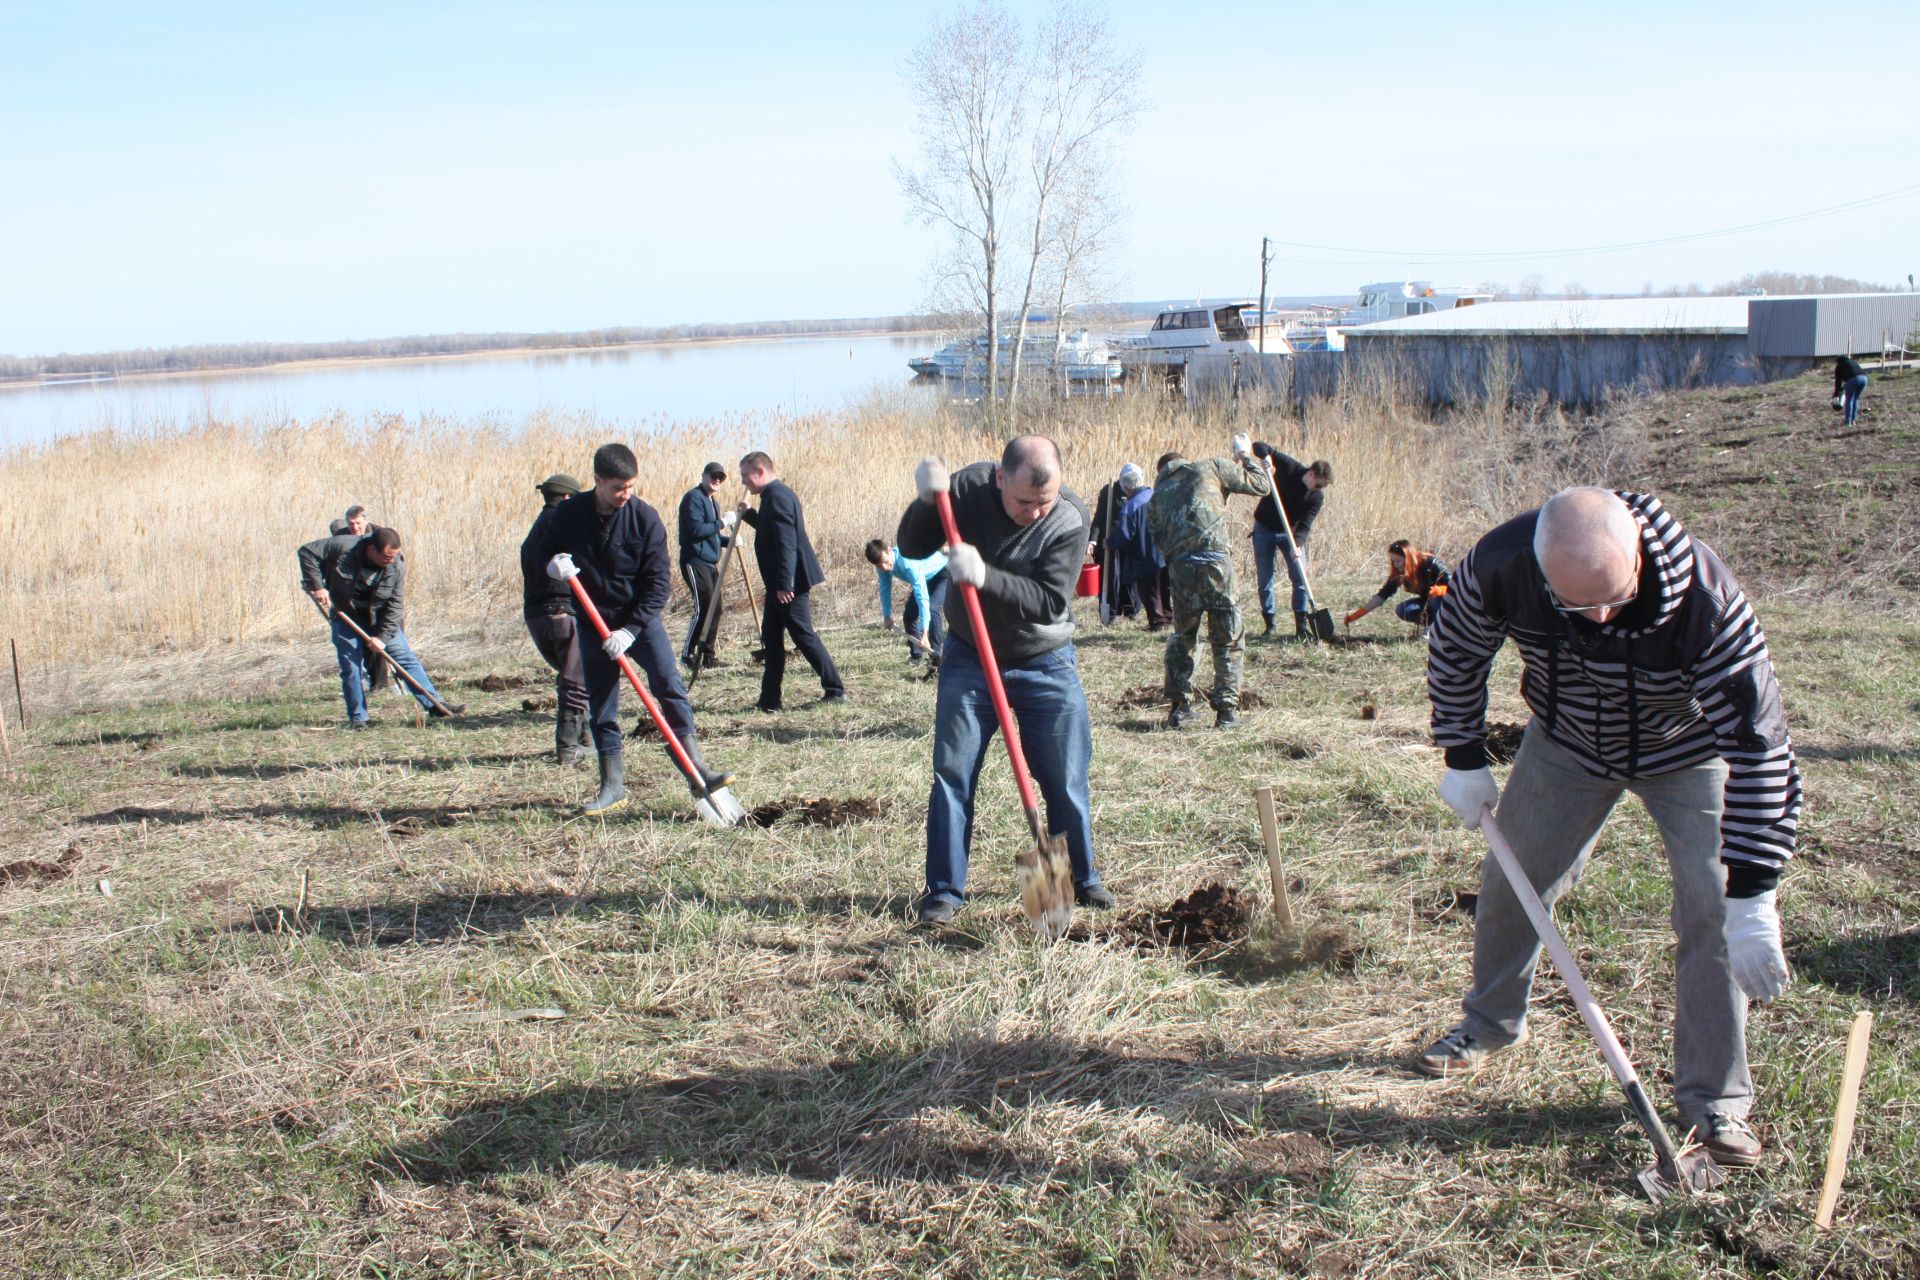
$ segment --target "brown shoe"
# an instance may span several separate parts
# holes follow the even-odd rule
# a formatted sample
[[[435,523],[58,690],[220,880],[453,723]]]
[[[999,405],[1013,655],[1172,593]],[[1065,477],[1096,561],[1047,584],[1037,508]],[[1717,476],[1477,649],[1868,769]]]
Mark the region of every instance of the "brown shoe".
[[[1482,1068],[1489,1058],[1525,1043],[1530,1036],[1525,1027],[1513,1042],[1503,1045],[1491,1045],[1457,1027],[1447,1032],[1414,1061],[1413,1068],[1422,1074],[1443,1078],[1473,1074]]]
[[[1695,1127],[1694,1137],[1719,1165],[1744,1168],[1757,1165],[1766,1148],[1744,1118],[1713,1112],[1703,1116]]]

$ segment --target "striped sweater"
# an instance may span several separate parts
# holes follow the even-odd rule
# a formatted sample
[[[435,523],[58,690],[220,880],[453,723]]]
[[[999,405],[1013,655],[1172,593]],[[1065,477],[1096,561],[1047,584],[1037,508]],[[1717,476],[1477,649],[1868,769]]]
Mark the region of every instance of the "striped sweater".
[[[1665,774],[1721,756],[1729,767],[1721,829],[1721,856],[1728,868],[1728,896],[1745,898],[1772,888],[1793,850],[1802,786],[1765,637],[1738,582],[1711,549],[1696,540],[1651,496],[1620,492],[1640,527],[1643,575],[1635,602],[1604,626],[1554,611],[1532,549],[1537,510],[1515,518],[1488,533],[1461,563],[1431,631],[1428,676],[1433,732],[1451,768],[1483,768],[1488,677],[1495,655],[1509,635],[1524,661],[1523,696],[1543,729],[1598,777],[1626,780]]]

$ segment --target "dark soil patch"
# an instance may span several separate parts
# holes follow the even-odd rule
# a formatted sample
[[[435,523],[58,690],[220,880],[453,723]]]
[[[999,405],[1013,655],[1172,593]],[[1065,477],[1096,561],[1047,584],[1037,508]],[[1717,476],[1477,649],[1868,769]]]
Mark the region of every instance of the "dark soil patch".
[[[1429,922],[1439,923],[1451,915],[1457,915],[1470,920],[1476,915],[1478,892],[1460,891],[1447,891],[1427,901],[1424,915]]]
[[[527,673],[504,674],[490,673],[482,677],[470,681],[472,688],[487,692],[501,692],[511,690],[534,688],[546,682],[544,677]]]
[[[557,709],[557,699],[551,696],[522,699],[522,711],[535,713],[550,712]]]
[[[769,827],[786,818],[793,817],[801,824],[831,828],[877,819],[885,812],[885,807],[879,800],[871,798],[852,798],[840,800],[829,797],[810,799],[795,796],[757,806],[750,812],[750,820],[759,827]]]
[[[1180,947],[1191,949],[1218,949],[1237,942],[1248,935],[1253,917],[1250,902],[1239,890],[1216,881],[1206,884],[1164,908],[1136,910],[1118,918],[1109,935],[1141,945]]]
[[[1488,724],[1485,745],[1489,762],[1502,764],[1511,763],[1517,754],[1525,729],[1524,724],[1505,722],[1493,722]]]
[[[36,888],[70,877],[83,856],[78,845],[70,845],[54,862],[23,860],[0,866],[0,888]]]

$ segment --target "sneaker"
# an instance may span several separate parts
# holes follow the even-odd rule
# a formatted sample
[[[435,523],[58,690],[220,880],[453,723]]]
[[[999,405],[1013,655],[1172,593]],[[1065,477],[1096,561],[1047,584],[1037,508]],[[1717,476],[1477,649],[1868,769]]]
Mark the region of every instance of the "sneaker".
[[[1170,729],[1178,729],[1198,718],[1200,713],[1193,707],[1183,704],[1176,704],[1170,709],[1166,722],[1166,727]]]
[[[1075,901],[1077,906],[1102,910],[1110,910],[1117,906],[1117,898],[1102,884],[1096,884],[1075,889]]]
[[[1423,1074],[1438,1077],[1469,1075],[1478,1071],[1492,1057],[1526,1042],[1529,1033],[1524,1029],[1516,1040],[1506,1045],[1489,1045],[1458,1027],[1447,1032],[1414,1061],[1414,1069]]]
[[[780,706],[770,706],[756,702],[754,709],[757,712],[764,715],[773,715],[780,714],[783,708]]]
[[[820,700],[824,703],[845,703],[848,699],[847,692],[843,689],[824,692]]]
[[[945,923],[953,919],[958,913],[962,904],[950,897],[926,895],[920,900],[915,909],[915,924],[923,926]]]
[[[1719,1165],[1735,1167],[1751,1167],[1757,1164],[1765,1149],[1755,1132],[1744,1118],[1711,1111],[1703,1116],[1694,1129],[1694,1137]]]

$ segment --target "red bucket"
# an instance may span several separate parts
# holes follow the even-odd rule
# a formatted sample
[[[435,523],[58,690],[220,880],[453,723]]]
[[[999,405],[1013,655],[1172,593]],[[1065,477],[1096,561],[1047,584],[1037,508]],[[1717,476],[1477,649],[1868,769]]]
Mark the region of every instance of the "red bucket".
[[[1084,598],[1095,598],[1101,594],[1101,570],[1099,564],[1094,562],[1086,562],[1081,568],[1076,586],[1076,596]]]

